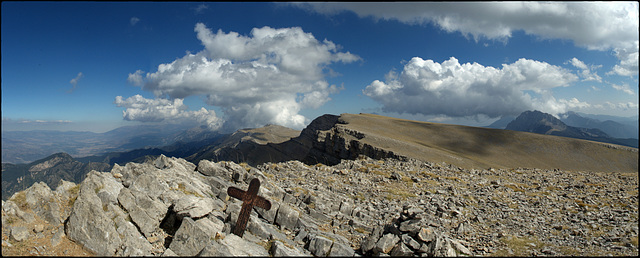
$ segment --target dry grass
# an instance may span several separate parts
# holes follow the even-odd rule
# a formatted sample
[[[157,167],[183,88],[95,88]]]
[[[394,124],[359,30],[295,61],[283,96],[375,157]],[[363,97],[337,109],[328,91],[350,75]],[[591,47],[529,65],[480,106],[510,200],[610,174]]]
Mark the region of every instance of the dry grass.
[[[44,225],[44,230],[40,236],[37,235],[32,232],[29,238],[20,242],[18,242],[9,237],[8,232],[2,231],[2,240],[8,241],[13,246],[2,246],[2,256],[84,256],[96,256],[93,253],[85,249],[80,245],[70,240],[64,235],[58,245],[52,247],[51,240],[54,231],[58,226],[50,225],[36,215],[35,217],[35,221],[31,223],[26,223],[21,220],[16,220],[12,226],[22,226],[32,230],[37,225]],[[41,252],[35,253],[36,249],[34,247],[40,247]],[[61,228],[60,230],[65,230]]]
[[[582,171],[625,172],[638,172],[638,152],[629,151],[631,148],[621,146],[617,149],[607,147],[605,144],[589,141],[570,138],[514,131],[413,121],[370,114],[342,114],[340,118],[348,123],[340,126],[364,133],[367,137],[360,140],[364,143],[379,147],[407,157],[438,163],[443,162],[465,168],[486,168],[490,167],[499,168],[532,167],[544,169],[551,169],[558,168],[564,170]]]
[[[514,252],[511,255],[506,249],[499,250],[492,254],[492,256],[531,256],[531,250],[541,250],[546,245],[535,236],[527,237],[506,236],[499,239],[501,240],[504,244]]]

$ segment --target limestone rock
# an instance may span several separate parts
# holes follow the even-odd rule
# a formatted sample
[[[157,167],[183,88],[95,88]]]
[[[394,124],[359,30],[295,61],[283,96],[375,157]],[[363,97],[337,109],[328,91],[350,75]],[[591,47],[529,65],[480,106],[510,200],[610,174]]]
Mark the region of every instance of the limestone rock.
[[[79,243],[98,255],[109,256],[113,256],[122,242],[118,235],[112,219],[108,217],[104,210],[101,199],[96,195],[96,189],[106,177],[113,179],[110,173],[103,173],[91,171],[81,185],[79,195],[73,207],[66,229],[66,234],[70,239]]]
[[[273,241],[272,242],[271,248],[269,251],[272,256],[277,257],[299,257],[306,256],[311,257],[312,255],[299,250],[288,246],[284,243],[280,241],[276,240],[275,240]]]
[[[267,251],[264,247],[248,241],[233,234],[228,234],[222,238],[222,237],[209,241],[202,251],[197,256],[267,256],[269,255]]]
[[[11,237],[15,240],[19,242],[25,240],[29,237],[29,230],[25,227],[14,227],[12,228],[11,229]]]
[[[341,243],[337,241],[335,241],[331,247],[330,251],[329,256],[336,257],[350,257],[354,256],[355,252],[348,244]]]
[[[376,243],[375,247],[373,249],[374,253],[383,253],[388,254],[400,239],[397,235],[389,233],[388,233],[384,235],[376,242]]]
[[[188,195],[181,198],[175,202],[173,210],[181,217],[187,216],[193,218],[199,218],[204,216],[208,214],[216,208],[220,208],[219,204],[216,203],[213,199],[209,198],[200,198],[192,195]]]
[[[135,190],[131,190],[128,188],[124,188],[120,193],[118,197],[119,202],[129,213],[133,221],[140,229],[143,234],[148,237],[158,228],[168,209],[168,206],[160,201],[151,198],[146,195],[146,193]]]
[[[391,251],[390,255],[393,256],[410,256],[414,253],[402,242],[399,242]]]
[[[207,218],[200,219],[196,221],[186,216],[182,221],[182,223],[175,235],[169,247],[172,251],[181,256],[195,256],[202,250],[216,233],[222,231],[222,223],[217,223]]]
[[[300,215],[298,211],[288,205],[283,203],[279,207],[276,218],[275,223],[279,225],[284,228],[293,229],[295,229]]]
[[[334,242],[325,237],[320,235],[316,235],[311,238],[311,239],[309,243],[309,251],[315,256],[326,256],[328,255],[330,250],[333,243]]]
[[[218,177],[227,175],[227,170],[219,163],[215,163],[208,160],[200,160],[197,167],[197,171],[204,175],[209,176],[218,176]]]
[[[52,247],[53,245],[53,247],[57,246],[65,235],[64,230],[64,226],[60,226],[56,231],[56,232],[52,237],[50,241]]]
[[[370,235],[361,242],[361,249],[362,253],[366,253],[365,254],[374,249],[378,240],[379,240],[382,235],[383,231],[383,227],[376,227]]]
[[[61,211],[60,202],[47,185],[43,182],[39,182],[32,185],[32,186],[25,190],[26,202],[27,206],[32,210],[39,216],[48,222],[56,225],[63,222]]]

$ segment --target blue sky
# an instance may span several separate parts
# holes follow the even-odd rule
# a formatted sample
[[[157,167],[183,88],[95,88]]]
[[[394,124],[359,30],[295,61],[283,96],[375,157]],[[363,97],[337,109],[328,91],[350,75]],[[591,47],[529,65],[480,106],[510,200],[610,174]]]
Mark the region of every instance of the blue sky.
[[[588,3],[491,2],[487,3],[323,3],[301,4],[277,3],[199,3],[2,2],[2,130],[34,130],[47,129],[103,132],[120,126],[144,123],[199,123],[213,130],[229,131],[271,123],[301,129],[316,117],[326,113],[336,114],[365,112],[425,121],[484,126],[504,115],[516,115],[531,108],[554,114],[571,111],[622,116],[638,116],[638,2]]]

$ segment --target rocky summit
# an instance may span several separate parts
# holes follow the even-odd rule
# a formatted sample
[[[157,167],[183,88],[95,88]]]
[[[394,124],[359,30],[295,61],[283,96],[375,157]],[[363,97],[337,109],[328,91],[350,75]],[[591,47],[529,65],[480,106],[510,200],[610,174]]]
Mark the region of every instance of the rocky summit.
[[[266,163],[256,166],[225,161],[215,162],[202,159],[196,165],[180,158],[161,156],[154,160],[115,166],[109,171],[91,171],[79,185],[61,180],[54,191],[44,183],[37,183],[2,202],[2,255],[193,256],[484,256],[497,255],[506,256],[609,255],[638,256],[638,174],[629,172],[605,172],[550,170],[525,168],[507,169],[468,169],[444,163],[433,163],[409,158],[399,159],[387,158],[377,160],[362,156],[333,165],[310,165],[297,161]],[[253,208],[242,238],[232,233],[243,202],[228,195],[227,189],[232,186],[246,191],[252,178],[261,182],[258,195],[270,201],[271,209]]]

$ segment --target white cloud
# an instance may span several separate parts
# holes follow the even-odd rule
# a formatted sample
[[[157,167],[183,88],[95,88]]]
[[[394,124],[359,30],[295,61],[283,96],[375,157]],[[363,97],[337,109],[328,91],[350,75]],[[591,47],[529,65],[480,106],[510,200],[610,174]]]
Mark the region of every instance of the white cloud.
[[[130,73],[128,76],[127,81],[131,84],[137,86],[142,86],[143,84],[143,76],[142,78],[143,71],[139,70],[136,71],[136,72],[132,74]]]
[[[636,45],[634,49],[614,49],[616,55],[621,62],[613,67],[612,71],[611,71],[606,74],[617,74],[623,76],[634,76],[638,75],[638,71],[639,67],[638,66],[639,58],[638,41],[636,41]]]
[[[201,13],[205,10],[209,8],[209,6],[208,6],[203,3],[203,4],[198,5],[197,7],[193,8],[196,14],[200,14]]]
[[[570,60],[565,63],[570,63],[577,68],[581,70],[579,74],[584,79],[581,81],[595,81],[602,82],[602,78],[596,73],[591,71],[592,68],[596,69],[602,66],[594,66],[590,67],[585,64],[585,63],[574,57]]]
[[[612,103],[608,101],[606,103],[605,101],[605,106],[611,109],[619,109],[626,110],[635,109],[637,112],[637,110],[639,107],[640,106],[636,103],[629,102],[623,103],[625,102],[617,103]]]
[[[395,20],[409,24],[433,24],[448,32],[459,32],[466,36],[471,36],[477,41],[484,38],[494,40],[508,41],[513,31],[522,30],[527,34],[537,36],[543,39],[571,39],[575,45],[591,50],[614,50],[620,62],[611,73],[628,76],[638,75],[639,14],[638,16],[638,2],[463,2],[387,3],[353,3],[305,3],[296,5],[306,9],[329,15],[345,11],[352,11],[360,17],[372,17],[376,19]]]
[[[630,94],[628,95],[633,95],[634,93],[633,91],[627,83],[622,83],[621,85],[617,85],[612,83],[610,83],[613,88],[617,90],[622,91],[625,93]]]
[[[2,121],[3,125],[6,124],[33,124],[46,125],[67,124],[73,123],[73,121],[69,120],[44,120],[38,119],[34,120],[28,119],[13,119],[5,117],[2,117]]]
[[[83,77],[83,73],[81,72],[79,72],[77,76],[74,78],[70,80],[70,84],[72,84],[72,88],[67,91],[69,93],[73,92],[77,87],[77,84],[79,80]]]
[[[130,17],[130,24],[133,26],[137,24],[140,20],[140,19],[136,17],[132,17],[131,19]]]
[[[222,125],[222,120],[216,116],[215,111],[202,108],[196,111],[189,111],[187,106],[183,104],[183,99],[176,98],[172,100],[162,99],[146,99],[140,95],[136,95],[123,100],[122,96],[117,96],[114,102],[117,106],[127,108],[123,112],[123,118],[126,120],[148,122],[159,122],[166,121],[172,123],[180,123],[186,121],[195,121],[199,123],[207,125],[212,130],[218,130]]]
[[[383,111],[388,112],[430,115],[444,115],[454,117],[485,115],[492,118],[504,115],[516,115],[526,110],[535,109],[555,114],[563,112],[570,107],[580,107],[588,104],[580,102],[576,99],[568,100],[557,100],[550,95],[550,90],[557,87],[565,87],[579,78],[566,69],[543,62],[526,59],[521,59],[511,64],[503,64],[501,69],[473,63],[460,64],[457,59],[453,57],[441,63],[414,57],[404,67],[403,71],[398,75],[392,72],[387,75],[385,82],[375,80],[362,91],[365,94],[383,105]],[[534,99],[527,91],[534,92],[542,96]]]
[[[159,65],[156,72],[148,73],[143,77],[143,72],[139,70],[129,75],[128,80],[132,84],[141,86],[145,90],[153,92],[158,97],[180,99],[195,95],[205,95],[207,104],[220,107],[227,118],[226,129],[233,130],[243,127],[258,127],[268,123],[298,128],[302,128],[309,120],[297,113],[303,108],[318,108],[330,100],[329,95],[336,93],[339,89],[325,81],[324,69],[330,64],[336,62],[350,63],[360,58],[348,52],[339,52],[339,47],[332,42],[327,40],[320,42],[310,33],[305,33],[300,27],[276,29],[268,27],[254,28],[249,37],[233,32],[226,33],[219,30],[214,34],[204,24],[198,23],[194,30],[205,49],[195,54],[188,53],[183,57],[169,63]]]

